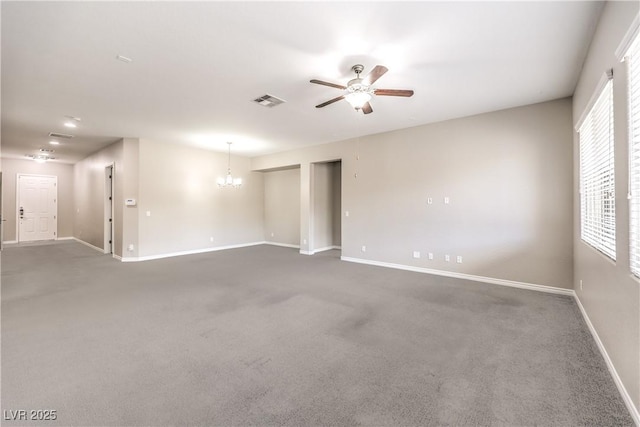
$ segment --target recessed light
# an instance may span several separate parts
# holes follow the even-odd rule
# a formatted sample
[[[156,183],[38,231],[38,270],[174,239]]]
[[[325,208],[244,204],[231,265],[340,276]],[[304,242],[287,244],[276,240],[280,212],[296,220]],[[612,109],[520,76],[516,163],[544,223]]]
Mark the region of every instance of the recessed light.
[[[60,142],[53,140],[49,141],[49,144],[54,145],[59,145],[60,143]]]
[[[78,124],[81,120],[81,118],[70,115],[66,115],[64,116],[67,120],[68,119],[64,124],[65,127],[72,128],[76,128]]]
[[[118,55],[117,54],[116,59],[122,62],[129,63],[133,62],[132,61],[132,59],[122,55]]]

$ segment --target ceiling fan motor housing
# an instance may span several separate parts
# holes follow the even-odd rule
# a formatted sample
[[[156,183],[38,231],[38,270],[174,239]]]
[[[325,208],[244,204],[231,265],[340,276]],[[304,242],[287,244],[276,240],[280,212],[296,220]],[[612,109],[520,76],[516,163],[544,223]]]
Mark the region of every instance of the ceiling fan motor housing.
[[[389,70],[381,65],[376,65],[364,79],[359,76],[364,71],[364,66],[360,64],[356,64],[350,68],[356,74],[356,78],[349,81],[346,86],[314,79],[310,80],[311,83],[318,84],[331,87],[345,91],[342,95],[317,105],[316,108],[321,108],[334,103],[343,99],[350,103],[357,111],[361,111],[365,114],[369,114],[373,111],[369,102],[373,95],[409,97],[413,95],[413,90],[383,89],[374,89],[373,84]]]
[[[351,80],[347,84],[347,91],[350,93],[364,93],[373,94],[373,89],[372,91],[371,86],[366,84],[360,76],[360,74],[364,70],[364,66],[360,64],[357,64],[352,67],[352,71],[356,72],[356,78]]]

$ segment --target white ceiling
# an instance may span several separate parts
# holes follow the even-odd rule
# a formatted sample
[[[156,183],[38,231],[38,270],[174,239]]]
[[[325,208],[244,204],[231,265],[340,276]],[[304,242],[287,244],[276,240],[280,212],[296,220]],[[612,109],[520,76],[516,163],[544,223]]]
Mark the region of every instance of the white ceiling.
[[[227,140],[232,140],[234,154],[254,156],[570,96],[574,88],[602,6],[601,2],[290,2],[1,2],[2,115],[2,157],[21,157],[48,145],[48,132],[73,133],[76,137],[56,148],[55,157],[69,164],[124,136],[183,143],[225,152]],[[379,63],[390,69],[374,86],[381,88],[414,89],[413,98],[378,97],[371,102],[374,112],[366,116],[354,111],[345,100],[318,110],[313,106],[342,94],[338,89],[308,83],[313,78],[344,84],[354,76],[349,70],[356,62],[365,65],[365,74]],[[288,101],[274,109],[255,105],[251,100],[267,93]],[[62,126],[66,114],[83,119],[73,132]],[[118,54],[134,59],[130,64],[115,60]]]

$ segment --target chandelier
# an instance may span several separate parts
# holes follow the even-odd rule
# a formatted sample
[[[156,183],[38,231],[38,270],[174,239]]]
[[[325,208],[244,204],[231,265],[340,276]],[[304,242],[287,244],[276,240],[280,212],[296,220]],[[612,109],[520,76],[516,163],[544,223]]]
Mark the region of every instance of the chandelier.
[[[228,168],[226,177],[221,177],[217,179],[217,183],[219,188],[223,188],[227,187],[238,188],[242,185],[242,178],[233,178],[230,167],[230,161],[231,157],[230,153],[231,147],[232,142],[227,142],[228,146]]]

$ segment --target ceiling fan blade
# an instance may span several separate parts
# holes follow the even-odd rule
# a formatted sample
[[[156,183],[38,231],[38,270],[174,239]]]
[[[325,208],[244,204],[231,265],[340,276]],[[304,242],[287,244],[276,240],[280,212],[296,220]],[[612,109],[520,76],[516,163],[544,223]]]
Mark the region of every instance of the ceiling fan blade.
[[[312,83],[323,85],[336,88],[339,89],[346,90],[346,87],[344,86],[332,83],[314,79],[310,80],[311,84]]]
[[[375,95],[380,96],[393,96],[410,97],[414,94],[414,90],[409,90],[387,89],[376,89],[374,92]]]
[[[363,105],[362,110],[364,114],[369,114],[373,112],[372,108],[369,102],[367,102]]]
[[[317,107],[315,108],[321,108],[331,104],[340,100],[344,99],[344,95],[340,95],[342,96],[337,97],[325,102],[315,106]]]
[[[367,85],[371,85],[386,73],[389,70],[385,67],[380,65],[376,65],[370,73],[363,79],[363,83]]]

